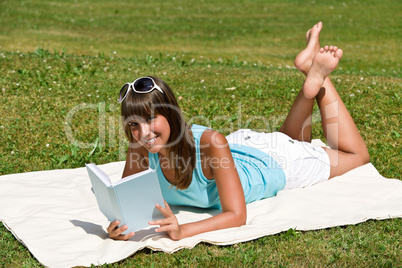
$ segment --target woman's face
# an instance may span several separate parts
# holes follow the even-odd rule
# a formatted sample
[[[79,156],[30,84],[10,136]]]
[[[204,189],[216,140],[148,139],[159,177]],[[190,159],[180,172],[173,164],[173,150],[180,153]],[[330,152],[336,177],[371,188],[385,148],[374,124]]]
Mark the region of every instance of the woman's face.
[[[146,148],[149,152],[154,153],[159,153],[166,154],[165,146],[168,142],[170,135],[170,128],[169,124],[167,120],[164,116],[160,115],[156,115],[148,118],[143,118],[139,117],[129,122],[131,132],[134,139],[141,145]]]

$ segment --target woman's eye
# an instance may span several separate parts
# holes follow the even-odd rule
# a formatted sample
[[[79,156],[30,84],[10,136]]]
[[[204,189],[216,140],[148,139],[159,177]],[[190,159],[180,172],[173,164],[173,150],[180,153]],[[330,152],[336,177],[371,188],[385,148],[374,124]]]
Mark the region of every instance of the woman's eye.
[[[134,122],[130,122],[129,125],[129,126],[133,127],[138,126],[138,123]]]
[[[149,117],[147,120],[147,122],[150,122],[154,120],[156,118],[154,117]]]

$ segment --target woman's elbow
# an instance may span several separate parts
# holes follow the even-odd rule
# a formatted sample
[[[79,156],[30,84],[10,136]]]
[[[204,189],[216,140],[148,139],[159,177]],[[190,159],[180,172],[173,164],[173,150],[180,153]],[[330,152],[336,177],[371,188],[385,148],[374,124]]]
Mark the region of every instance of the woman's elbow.
[[[238,227],[246,224],[247,218],[247,212],[246,211],[242,212],[236,213],[235,220],[233,222],[235,225],[235,227]]]
[[[245,214],[244,217],[243,216],[240,222],[240,225],[238,226],[246,225],[247,220],[247,216]]]

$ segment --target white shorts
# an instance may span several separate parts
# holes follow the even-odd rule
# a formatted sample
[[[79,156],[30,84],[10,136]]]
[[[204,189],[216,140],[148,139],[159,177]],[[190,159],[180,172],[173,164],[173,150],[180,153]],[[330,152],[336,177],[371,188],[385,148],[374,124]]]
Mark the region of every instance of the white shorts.
[[[302,142],[293,139],[281,132],[267,133],[256,132],[248,129],[241,129],[231,134],[226,137],[229,143],[238,144],[255,148],[260,150],[271,156],[280,165],[284,172],[286,177],[286,184],[284,189],[300,188],[310,186],[328,180],[330,175],[330,161],[328,155],[322,147],[313,145],[308,142]]]

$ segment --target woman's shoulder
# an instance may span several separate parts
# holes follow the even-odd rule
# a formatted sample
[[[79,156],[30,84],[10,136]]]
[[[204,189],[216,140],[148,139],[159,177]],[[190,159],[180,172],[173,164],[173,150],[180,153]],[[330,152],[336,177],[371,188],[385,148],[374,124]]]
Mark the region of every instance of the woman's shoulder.
[[[203,133],[200,140],[200,147],[203,148],[207,148],[211,150],[217,149],[221,149],[224,147],[228,147],[228,143],[224,135],[223,135],[219,132],[215,130],[210,129],[206,129]]]

